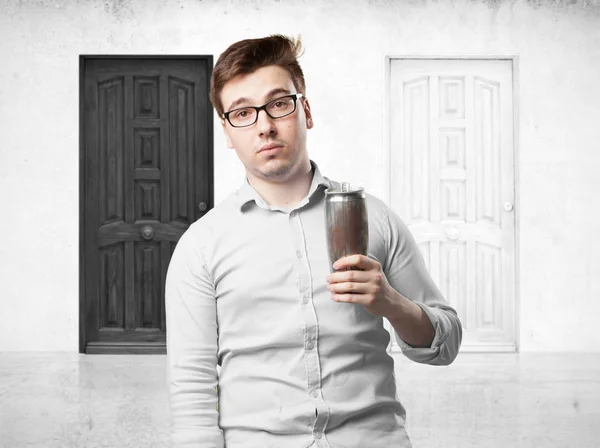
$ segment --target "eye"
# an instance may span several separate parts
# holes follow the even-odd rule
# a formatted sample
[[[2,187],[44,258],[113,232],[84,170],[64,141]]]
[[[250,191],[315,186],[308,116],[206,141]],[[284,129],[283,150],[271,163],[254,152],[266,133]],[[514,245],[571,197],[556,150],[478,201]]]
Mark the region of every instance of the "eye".
[[[235,112],[234,116],[236,117],[234,118],[244,118],[248,117],[249,113],[249,111],[245,109],[243,109]]]
[[[285,100],[279,100],[274,103],[273,102],[273,107],[276,108],[281,108],[286,107],[287,103]]]

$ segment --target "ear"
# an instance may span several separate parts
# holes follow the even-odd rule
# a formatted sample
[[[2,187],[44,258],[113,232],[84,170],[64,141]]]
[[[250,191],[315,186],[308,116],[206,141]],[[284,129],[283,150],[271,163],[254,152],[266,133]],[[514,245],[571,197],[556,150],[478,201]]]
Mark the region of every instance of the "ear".
[[[229,149],[233,149],[234,148],[233,143],[231,139],[229,134],[229,130],[226,123],[224,119],[221,119],[221,123],[224,134],[226,141],[227,146]]]
[[[307,129],[312,129],[314,126],[310,105],[307,99],[304,99],[302,102],[304,108],[306,119],[306,125]]]

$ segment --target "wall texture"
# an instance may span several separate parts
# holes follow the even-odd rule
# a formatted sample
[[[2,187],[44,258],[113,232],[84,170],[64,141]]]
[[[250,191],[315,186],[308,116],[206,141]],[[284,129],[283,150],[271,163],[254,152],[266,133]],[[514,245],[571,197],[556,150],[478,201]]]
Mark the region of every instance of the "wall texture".
[[[600,213],[598,209],[600,142],[600,1],[405,0],[387,1],[298,0],[294,1],[188,0],[23,1],[3,0],[0,7],[0,218],[0,350],[78,351],[79,165],[79,54],[213,54],[216,58],[232,41],[274,33],[302,35],[306,50],[302,61],[316,125],[309,135],[309,153],[328,176],[362,184],[371,192],[385,199],[385,143],[385,55],[518,55],[517,205],[520,347],[522,351],[599,351],[600,333],[595,329],[600,310],[600,242],[596,235]],[[244,172],[233,151],[226,148],[218,123],[215,119],[215,201],[220,202],[242,182]]]

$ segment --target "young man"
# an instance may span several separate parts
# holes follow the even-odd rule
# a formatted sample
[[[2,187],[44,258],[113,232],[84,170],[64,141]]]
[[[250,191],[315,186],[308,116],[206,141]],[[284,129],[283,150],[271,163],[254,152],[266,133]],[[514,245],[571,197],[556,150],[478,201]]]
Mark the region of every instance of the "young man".
[[[221,55],[214,69],[211,85],[211,100],[221,120],[228,147],[235,150],[246,170],[246,180],[239,190],[189,227],[176,246],[168,271],[166,289],[168,373],[174,447],[213,448],[411,447],[405,428],[405,410],[397,398],[393,360],[386,351],[390,338],[381,317],[389,318],[404,354],[416,362],[447,366],[455,359],[462,339],[461,323],[428,274],[419,251],[407,227],[381,200],[367,194],[369,222],[369,256],[354,255],[338,260],[331,275],[325,235],[324,189],[340,185],[322,176],[316,164],[309,159],[306,142],[307,131],[314,126],[303,75],[297,60],[301,43],[279,36],[236,42]],[[351,265],[361,270],[343,270]]]

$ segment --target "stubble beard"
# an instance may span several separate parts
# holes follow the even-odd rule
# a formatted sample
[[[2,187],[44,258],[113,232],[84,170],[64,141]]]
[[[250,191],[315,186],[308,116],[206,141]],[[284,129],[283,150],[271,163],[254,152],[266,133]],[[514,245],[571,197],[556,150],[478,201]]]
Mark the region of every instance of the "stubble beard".
[[[277,161],[280,163],[272,164],[275,166],[269,166],[271,161],[278,158],[276,155],[269,158],[269,161],[265,167],[261,169],[260,168],[255,170],[254,174],[258,177],[268,181],[272,181],[285,179],[292,169],[293,163],[290,161]]]

